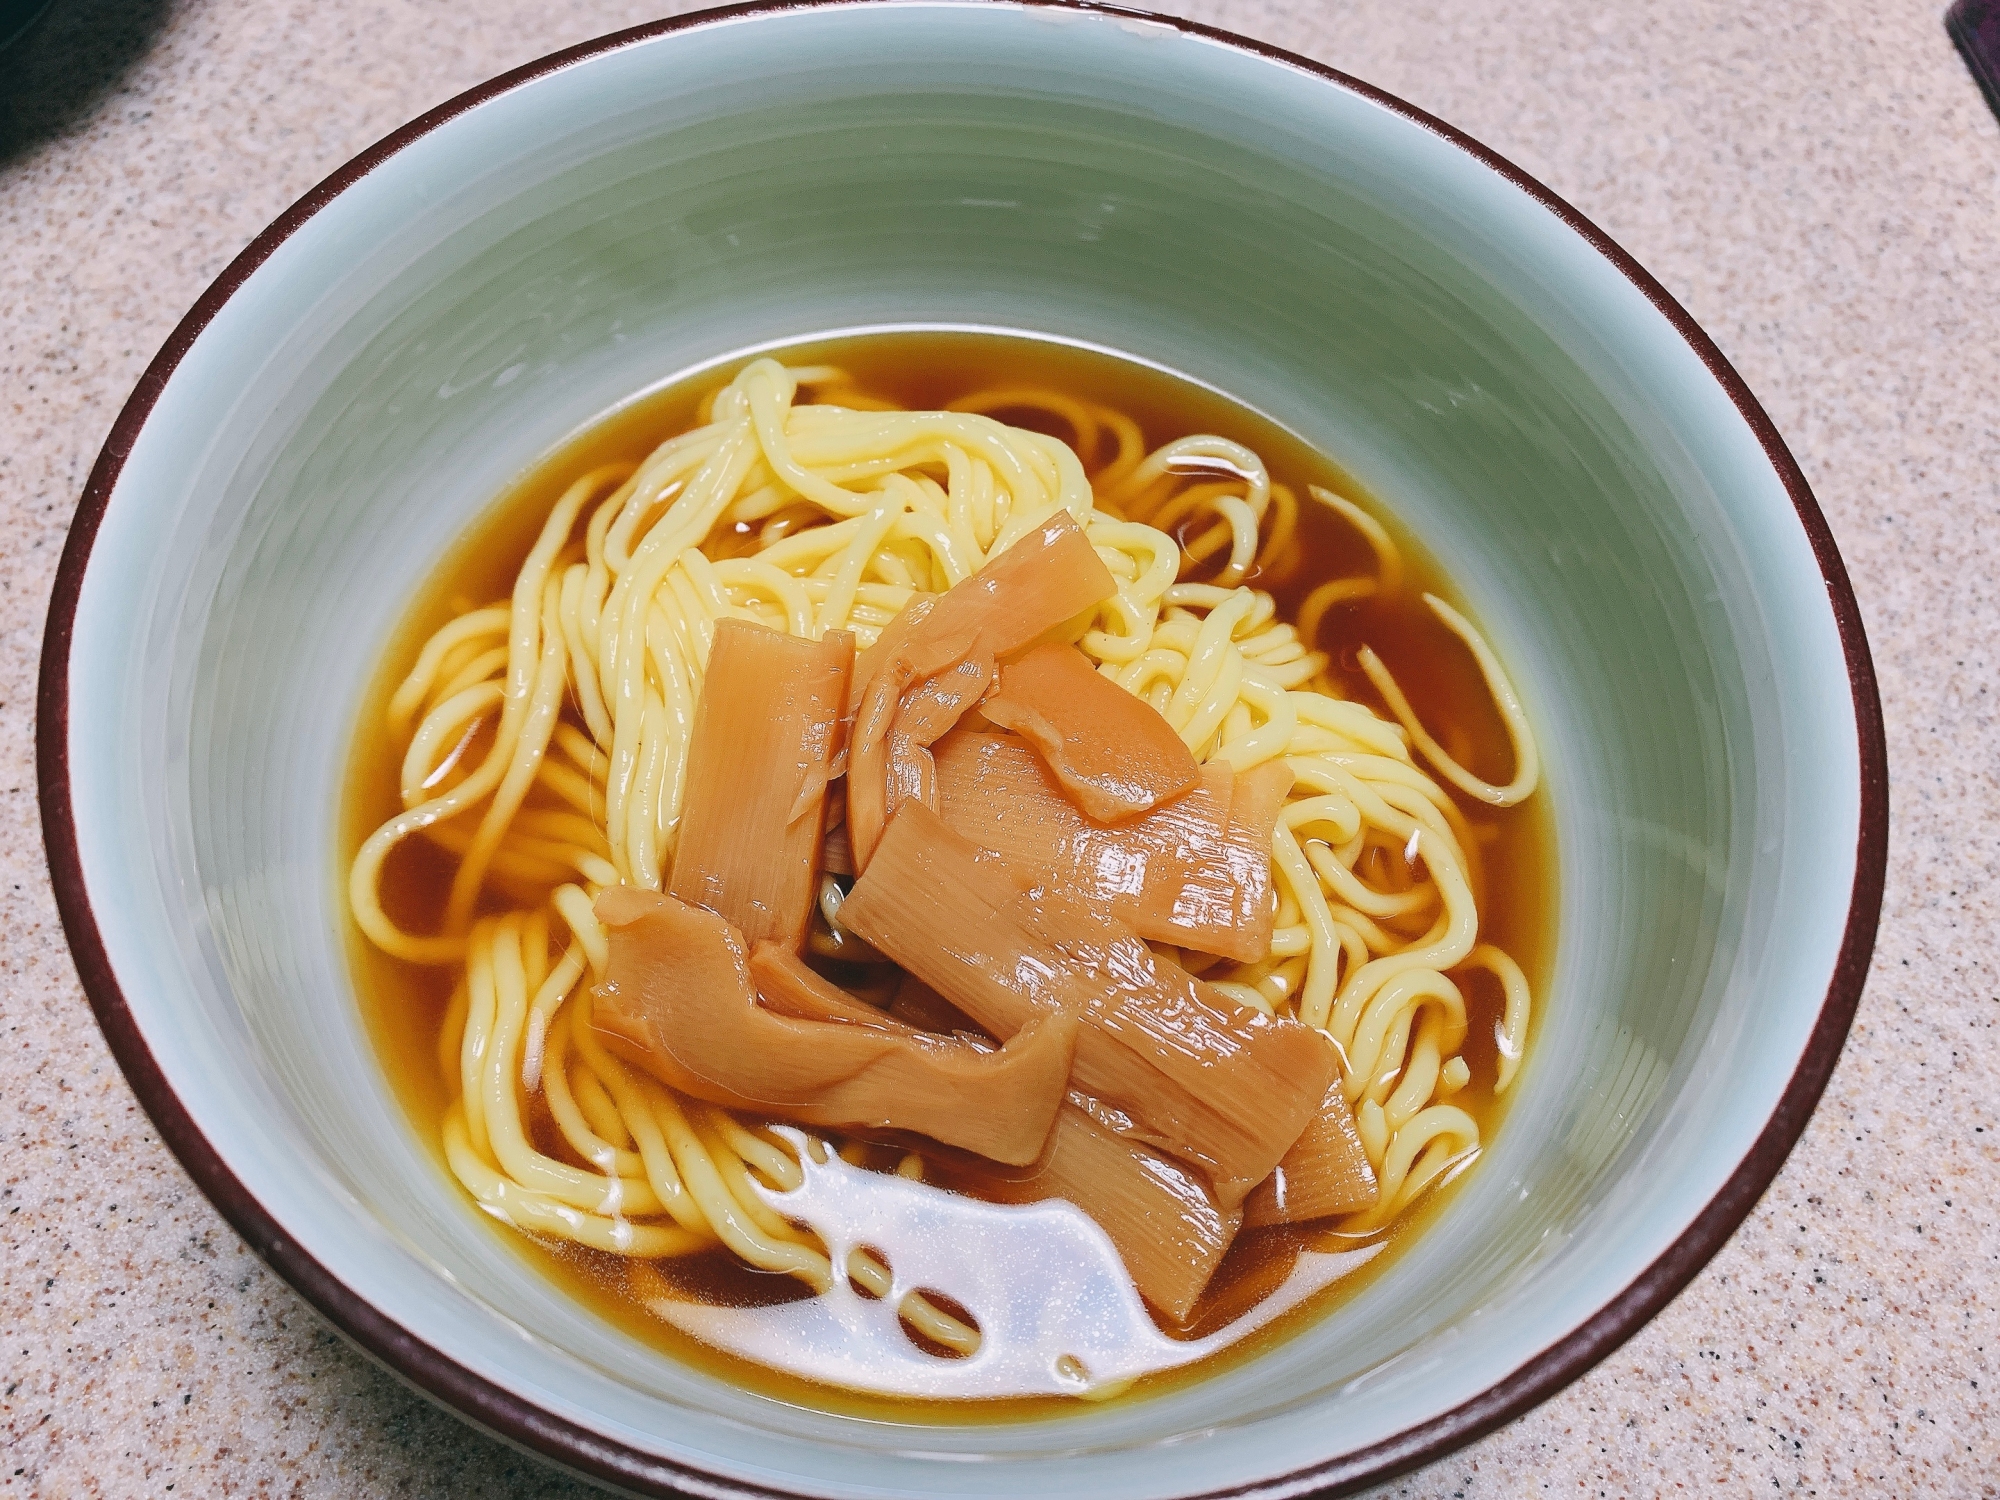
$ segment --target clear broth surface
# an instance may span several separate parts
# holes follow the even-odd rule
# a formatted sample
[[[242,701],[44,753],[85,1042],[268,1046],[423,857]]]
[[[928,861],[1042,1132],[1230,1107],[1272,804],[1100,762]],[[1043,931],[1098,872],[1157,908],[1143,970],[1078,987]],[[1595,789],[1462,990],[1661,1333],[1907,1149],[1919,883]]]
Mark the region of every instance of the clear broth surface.
[[[1512,757],[1504,726],[1471,656],[1421,602],[1428,591],[1464,610],[1463,601],[1417,539],[1331,460],[1259,414],[1191,381],[1099,351],[992,333],[894,332],[796,344],[774,353],[786,363],[841,365],[861,388],[912,409],[938,409],[973,391],[1035,384],[1122,409],[1141,425],[1148,448],[1194,432],[1218,433],[1248,446],[1299,496],[1298,567],[1278,581],[1252,574],[1245,582],[1273,593],[1285,620],[1319,582],[1373,571],[1368,546],[1343,519],[1306,495],[1308,483],[1337,492],[1381,520],[1404,550],[1405,584],[1396,594],[1337,607],[1327,614],[1318,639],[1343,694],[1389,715],[1356,662],[1359,648],[1371,645],[1389,666],[1425,725],[1463,765],[1496,782],[1511,776]],[[343,817],[345,861],[400,804],[397,788],[403,745],[381,731],[385,706],[423,640],[459,611],[505,596],[550,507],[577,474],[603,463],[641,459],[664,439],[693,425],[698,401],[748,361],[737,359],[641,395],[587,425],[525,473],[447,555],[408,610],[367,693],[351,753]],[[492,1231],[595,1314],[648,1345],[774,1400],[898,1424],[1027,1419],[1092,1409],[1070,1398],[914,1402],[830,1387],[719,1352],[666,1324],[643,1305],[661,1293],[743,1307],[810,1296],[796,1280],[747,1268],[721,1250],[651,1264],[535,1239],[493,1221]],[[1551,794],[1546,786],[1517,808],[1494,809],[1454,795],[1479,842],[1481,937],[1506,949],[1524,969],[1537,1001],[1524,1065],[1507,1097],[1493,1095],[1500,989],[1485,975],[1467,984],[1471,1083],[1452,1099],[1478,1122],[1483,1146],[1493,1140],[1511,1097],[1534,1085],[1534,1041],[1552,967],[1557,903]],[[394,1091],[452,1193],[463,1192],[446,1166],[439,1132],[452,1095],[435,1059],[454,969],[411,966],[376,951],[348,924],[357,1002]],[[1311,1224],[1242,1231],[1180,1336],[1199,1337],[1229,1322],[1283,1281],[1302,1248],[1350,1249],[1356,1242]],[[1257,1354],[1318,1319],[1373,1281],[1449,1202],[1456,1184],[1437,1186],[1381,1234],[1389,1244],[1366,1265],[1260,1332],[1199,1363],[1138,1381],[1119,1402],[1182,1387]],[[383,870],[383,908],[407,930],[434,931],[450,885],[452,858],[420,839],[403,842]],[[570,1157],[536,1095],[527,1118],[536,1146],[563,1159]],[[1001,411],[998,418],[1067,436],[1034,414]]]

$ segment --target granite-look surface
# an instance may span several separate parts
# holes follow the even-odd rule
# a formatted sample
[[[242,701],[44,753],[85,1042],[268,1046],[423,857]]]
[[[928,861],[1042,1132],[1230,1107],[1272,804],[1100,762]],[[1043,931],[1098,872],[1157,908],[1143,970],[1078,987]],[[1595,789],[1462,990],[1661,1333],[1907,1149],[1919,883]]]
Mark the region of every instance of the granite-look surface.
[[[1654,1494],[1989,1495],[2000,1492],[2000,941],[1993,924],[2000,831],[1993,649],[2000,634],[2000,131],[1945,38],[1939,0],[1686,0],[1675,6],[1576,0],[1220,0],[1172,7],[1314,55],[1429,108],[1510,156],[1594,218],[1664,281],[1736,362],[1798,454],[1852,569],[1883,680],[1896,813],[1882,940],[1848,1052],[1799,1151],[1740,1234],[1660,1318],[1583,1381],[1483,1442],[1380,1493],[1424,1497]],[[43,866],[33,785],[31,696],[48,589],[79,488],[119,406],[174,322],[232,255],[295,196],[381,134],[462,88],[559,46],[660,13],[659,0],[566,4],[421,0],[63,0],[12,83],[0,143],[0,1493],[52,1496],[585,1494],[585,1490],[432,1409],[343,1345],[240,1244],[159,1144],[106,1052],[74,979]]]

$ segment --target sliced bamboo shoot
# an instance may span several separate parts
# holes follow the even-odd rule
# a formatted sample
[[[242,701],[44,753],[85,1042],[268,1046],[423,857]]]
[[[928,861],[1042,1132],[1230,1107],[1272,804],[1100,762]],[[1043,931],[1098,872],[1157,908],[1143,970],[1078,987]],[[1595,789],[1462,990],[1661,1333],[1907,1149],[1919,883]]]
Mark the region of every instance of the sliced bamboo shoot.
[[[1064,1095],[1078,1026],[1074,1017],[1059,1011],[1036,1016],[995,1053],[965,1042],[848,1023],[796,1019],[757,1005],[742,935],[715,912],[660,893],[618,885],[598,897],[596,913],[609,930],[608,977],[595,994],[594,1025],[608,1047],[682,1092],[721,1105],[823,1127],[909,1130],[1008,1164],[1027,1164],[1039,1158]]]
[[[749,958],[749,971],[759,998],[771,1009],[796,1019],[866,1026],[907,1035],[915,1029],[851,995],[809,967],[796,952],[780,944],[765,941],[755,945]]]
[[[865,870],[887,820],[905,801],[936,803],[929,747],[979,701],[994,677],[996,658],[1016,652],[1115,593],[1115,582],[1070,514],[1061,511],[927,606],[921,601],[905,610],[858,663],[849,703],[854,712],[847,776],[849,846],[856,868]]]
[[[672,895],[716,911],[753,943],[769,939],[796,948],[803,939],[813,906],[827,779],[841,736],[853,650],[853,636],[835,631],[816,643],[742,620],[719,620],[690,743],[684,808],[669,888]]]
[[[1272,1170],[1315,1112],[1334,1074],[1332,1051],[1310,1029],[1233,1004],[1152,950],[1127,927],[1046,886],[1022,891],[998,861],[987,858],[920,804],[909,804],[888,825],[874,860],[842,905],[843,922],[998,1037],[1008,1038],[1039,1015],[1074,1009],[1086,1020],[1077,1040],[1071,1087],[1092,1100],[1098,1121],[1201,1168],[1223,1207],[1233,1207]]]
[[[1304,1222],[1365,1209],[1376,1203],[1379,1190],[1343,1090],[1337,1080],[1327,1093],[1318,1112],[1272,1174],[1244,1200],[1244,1222],[1251,1226]]]
[[[1145,938],[1250,963],[1267,957],[1275,917],[1271,870],[1271,834],[1292,776],[1288,769],[1275,761],[1238,776],[1220,762],[1203,767],[1193,790],[1147,813],[1110,828],[1084,816],[1062,792],[1053,775],[1019,736],[958,731],[940,742],[935,755],[940,814],[949,826],[1027,880],[1045,879],[1098,902]]]
[[[903,974],[887,1012],[898,1020],[919,1030],[948,1034],[978,1031],[976,1023],[931,987],[913,975]]]
[[[981,705],[986,719],[1017,732],[1033,747],[1071,801],[1093,821],[1110,824],[1148,811],[1193,789],[1200,775],[1196,760],[1169,723],[1152,706],[1098,673],[1074,645],[1052,643],[1038,646],[1000,668],[998,684]]]

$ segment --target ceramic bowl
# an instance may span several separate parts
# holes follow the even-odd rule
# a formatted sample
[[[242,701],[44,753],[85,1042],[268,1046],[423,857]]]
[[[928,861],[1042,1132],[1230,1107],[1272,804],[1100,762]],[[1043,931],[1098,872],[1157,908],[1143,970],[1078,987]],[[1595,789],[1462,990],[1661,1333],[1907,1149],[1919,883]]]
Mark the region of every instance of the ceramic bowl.
[[[1846,1035],[1879,908],[1886,816],[1879,712],[1855,606],[1822,518],[1772,426],[1718,351],[1649,276],[1551,193],[1437,120],[1321,66],[1193,26],[1078,6],[848,2],[716,12],[606,38],[503,77],[421,118],[335,174],[263,234],[201,299],[143,379],[102,454],[69,541],[47,636],[40,733],[48,850],[77,962],[111,1045],[166,1141],[248,1241],[345,1333],[400,1374],[492,1432],[602,1480],[710,1495],[1139,1497],[1290,1494],[1363,1482],[1436,1455],[1543,1399],[1626,1337],[1683,1285],[1746,1214],[1803,1126]],[[1187,373],[1256,407],[1335,456],[1426,541],[1471,602],[1537,715],[1557,829],[1562,924],[1538,1044],[1506,1124],[1436,1224],[1360,1295],[1296,1338],[1187,1390],[1024,1423],[914,1429],[786,1406],[655,1353],[568,1300],[480,1222],[398,1108],[359,1020],[345,955],[337,844],[341,772],[364,683],[413,588],[509,478],[595,413],[668,375],[768,342],[879,325],[995,326],[1096,344]]]

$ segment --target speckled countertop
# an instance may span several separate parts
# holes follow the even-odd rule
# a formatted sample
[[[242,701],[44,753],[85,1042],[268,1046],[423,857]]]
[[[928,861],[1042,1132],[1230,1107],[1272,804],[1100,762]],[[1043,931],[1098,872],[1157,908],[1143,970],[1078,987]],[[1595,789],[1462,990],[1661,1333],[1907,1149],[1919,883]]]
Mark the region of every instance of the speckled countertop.
[[[1734,1241],[1664,1314],[1590,1376],[1487,1440],[1380,1492],[1386,1496],[1764,1494],[2000,1495],[2000,1006],[2000,743],[1994,695],[2000,581],[2000,131],[1946,40],[1938,0],[1686,0],[1673,6],[1599,0],[1219,0],[1171,7],[1313,55],[1408,98],[1490,143],[1578,206],[1647,265],[1714,336],[1770,410],[1817,492],[1853,574],[1883,682],[1896,816],[1881,941],[1849,1048],[1799,1151]],[[583,1489],[437,1412],[345,1346],[239,1242],[162,1148],[106,1051],[72,973],[42,859],[33,772],[33,684],[49,587],[79,489],[117,410],[156,348],[208,281],[283,206],[376,137],[465,87],[544,52],[661,13],[659,1],[62,0],[0,85],[0,1492],[47,1496],[585,1494]]]

